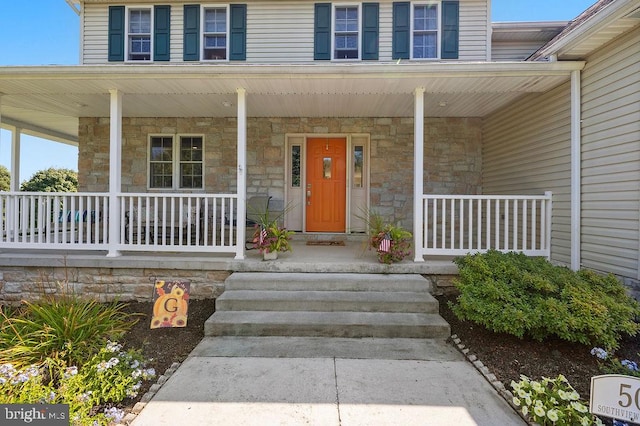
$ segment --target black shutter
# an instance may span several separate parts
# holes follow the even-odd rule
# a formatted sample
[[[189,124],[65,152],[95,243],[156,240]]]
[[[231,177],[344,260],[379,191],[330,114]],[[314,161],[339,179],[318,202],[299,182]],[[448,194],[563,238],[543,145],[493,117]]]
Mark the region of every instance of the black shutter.
[[[232,61],[241,61],[246,60],[246,18],[247,8],[246,4],[232,4],[230,7],[230,55],[229,59]]]
[[[198,61],[200,58],[199,44],[200,32],[199,26],[200,16],[200,5],[184,5],[184,30],[183,53],[183,61]]]
[[[125,31],[125,6],[109,6],[108,29],[108,61],[124,61]]]
[[[154,61],[170,61],[170,6],[166,6],[155,6],[154,11]]]
[[[363,3],[362,8],[363,21],[362,30],[362,60],[379,60],[379,3]]]
[[[410,59],[410,2],[393,2],[393,29],[392,52],[392,59]]]
[[[442,1],[442,27],[441,59],[459,59],[459,1]]]
[[[315,6],[314,29],[314,60],[331,60],[331,3],[316,3]]]

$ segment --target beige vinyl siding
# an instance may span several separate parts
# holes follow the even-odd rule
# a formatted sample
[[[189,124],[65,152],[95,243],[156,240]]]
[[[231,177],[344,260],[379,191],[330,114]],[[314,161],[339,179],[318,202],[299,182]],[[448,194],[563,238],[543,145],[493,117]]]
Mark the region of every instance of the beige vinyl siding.
[[[272,1],[268,2],[247,2],[247,63],[290,63],[313,62],[314,26],[314,1],[309,1]],[[488,13],[487,0],[465,0],[460,3],[460,50],[459,59],[469,61],[486,61]],[[82,64],[103,64],[108,62],[108,4],[85,4],[83,8],[84,26],[82,33],[82,41],[83,47]],[[379,61],[392,61],[392,1],[379,2]],[[183,8],[185,4],[197,4],[192,2],[171,3],[171,62],[182,62],[183,52]]]
[[[392,61],[392,47],[393,39],[392,41],[393,25],[393,7],[391,2],[389,3],[380,3],[379,8],[379,61]]]
[[[108,11],[109,5],[102,5],[84,4],[83,10],[84,16],[84,30],[81,35],[83,43],[82,64],[101,64],[108,63]],[[171,62],[182,62],[183,52],[183,18],[184,12],[183,7],[185,3],[171,4],[171,21],[170,58]]]
[[[523,61],[527,58],[539,48],[541,47],[541,42],[493,42],[491,53],[492,55],[492,61]]]
[[[81,33],[83,50],[81,54],[82,58],[82,64],[102,64],[108,62],[108,5],[94,5],[84,4],[82,8],[84,27]]]
[[[248,3],[247,8],[247,62],[258,63],[299,62],[312,62],[314,51],[314,2],[265,2],[263,3]]]
[[[484,137],[483,152],[483,194],[535,194],[540,195],[547,191],[553,191],[552,248],[552,260],[566,264],[570,262],[570,85],[566,83],[544,94],[529,94],[508,107],[486,117],[483,132]]]
[[[459,12],[460,20],[459,26],[460,30],[459,35],[459,60],[468,61],[487,61],[488,34],[487,27],[489,25],[488,8],[488,0],[462,0],[460,3],[460,8]]]
[[[634,279],[640,279],[639,265],[640,259],[640,56],[640,27],[623,37],[615,40],[587,59],[587,64],[582,74],[582,213],[581,225],[582,237],[581,245],[583,266]]]

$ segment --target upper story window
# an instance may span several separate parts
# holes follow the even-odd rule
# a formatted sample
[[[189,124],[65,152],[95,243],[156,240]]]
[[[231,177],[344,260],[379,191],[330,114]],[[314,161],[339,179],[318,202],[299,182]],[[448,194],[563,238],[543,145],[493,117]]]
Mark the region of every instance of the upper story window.
[[[203,23],[202,44],[203,48],[202,57],[203,60],[226,60],[227,56],[228,10],[226,7],[205,7],[203,10]]]
[[[159,135],[150,137],[149,142],[149,188],[156,189],[203,189],[203,136],[177,135]]]
[[[128,8],[127,42],[127,59],[131,61],[147,61],[151,60],[152,44],[152,12],[151,8]]]
[[[435,3],[427,4],[413,4],[412,15],[412,59],[439,59],[439,37],[440,21],[439,4]]]
[[[360,29],[359,16],[359,10],[358,6],[336,6],[334,10],[334,50],[333,55],[334,59],[359,59],[359,33]]]

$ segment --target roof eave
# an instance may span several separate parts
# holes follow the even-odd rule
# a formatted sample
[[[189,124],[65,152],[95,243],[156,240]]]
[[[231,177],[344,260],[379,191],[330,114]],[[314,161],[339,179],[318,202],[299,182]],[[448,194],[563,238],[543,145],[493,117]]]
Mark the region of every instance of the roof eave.
[[[638,4],[636,0],[618,0],[608,4],[602,9],[587,19],[565,34],[560,34],[558,38],[552,40],[528,58],[527,61],[535,61],[555,55],[559,55],[561,52],[569,50],[598,30],[612,22],[629,14],[638,9]]]

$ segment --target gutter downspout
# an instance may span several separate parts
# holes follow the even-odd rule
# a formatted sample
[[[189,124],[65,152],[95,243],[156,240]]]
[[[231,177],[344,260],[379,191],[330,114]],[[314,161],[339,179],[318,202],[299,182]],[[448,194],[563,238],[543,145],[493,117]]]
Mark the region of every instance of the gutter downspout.
[[[571,72],[571,269],[575,271],[580,269],[581,263],[581,72],[578,70]]]

